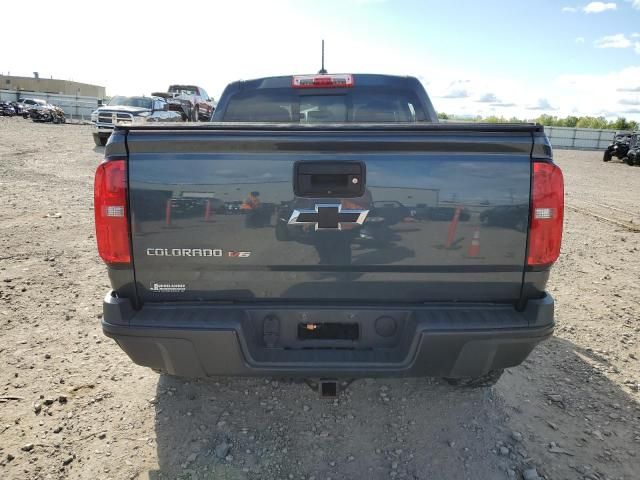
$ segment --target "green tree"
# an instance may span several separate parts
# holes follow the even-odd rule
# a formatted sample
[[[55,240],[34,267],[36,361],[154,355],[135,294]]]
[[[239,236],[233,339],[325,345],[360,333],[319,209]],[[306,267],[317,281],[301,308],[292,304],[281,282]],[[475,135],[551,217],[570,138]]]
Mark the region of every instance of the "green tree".
[[[577,124],[579,119],[575,116],[567,116],[565,120],[565,126],[570,127],[576,127]]]
[[[579,118],[577,124],[575,125],[579,128],[598,128],[595,125],[597,121],[596,117],[584,116]]]
[[[504,123],[507,121],[503,118],[505,117],[500,117],[493,115],[492,116],[486,117],[483,121],[487,123]]]
[[[627,121],[624,117],[620,117],[613,122],[611,128],[615,129],[616,130],[632,130],[631,123]]]
[[[545,114],[541,114],[535,121],[535,122],[545,126],[554,126],[556,119],[557,118],[550,116],[552,115]]]
[[[563,118],[559,118],[548,114],[543,114],[532,120],[526,120],[546,126],[553,126],[575,128],[604,129],[619,130],[636,130],[640,127],[637,121],[629,121],[622,117],[609,121],[603,116],[596,117],[590,116],[585,116],[577,117],[571,115]],[[441,112],[442,113],[438,113],[438,118],[459,121],[467,121],[490,123],[522,123],[525,121],[514,116],[508,119],[501,116],[493,115],[485,117],[478,115],[472,118],[466,117],[462,117]]]

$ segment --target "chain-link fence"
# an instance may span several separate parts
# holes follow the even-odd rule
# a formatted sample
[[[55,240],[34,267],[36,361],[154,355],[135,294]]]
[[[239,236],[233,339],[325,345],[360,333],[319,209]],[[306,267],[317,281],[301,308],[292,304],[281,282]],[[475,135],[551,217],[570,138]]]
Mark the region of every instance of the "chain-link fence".
[[[593,150],[605,149],[611,142],[616,132],[613,130],[605,129],[601,130],[581,128],[557,127],[545,126],[544,130],[554,148]]]

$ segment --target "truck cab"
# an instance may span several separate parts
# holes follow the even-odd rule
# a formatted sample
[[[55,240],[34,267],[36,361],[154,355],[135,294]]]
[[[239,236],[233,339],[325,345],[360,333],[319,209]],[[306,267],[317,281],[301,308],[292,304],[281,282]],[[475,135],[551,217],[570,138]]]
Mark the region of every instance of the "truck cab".
[[[96,146],[105,146],[115,126],[121,124],[143,124],[149,122],[173,122],[182,121],[183,117],[178,112],[170,111],[166,99],[155,96],[148,97],[142,96],[114,96],[106,106],[102,106],[91,113],[91,121],[94,127],[92,134]]]
[[[181,100],[187,100],[192,106],[193,110],[192,121],[210,120],[215,109],[215,103],[213,99],[209,97],[208,93],[201,87],[193,85],[185,85],[178,84],[174,85],[170,85],[167,92],[175,98]]]

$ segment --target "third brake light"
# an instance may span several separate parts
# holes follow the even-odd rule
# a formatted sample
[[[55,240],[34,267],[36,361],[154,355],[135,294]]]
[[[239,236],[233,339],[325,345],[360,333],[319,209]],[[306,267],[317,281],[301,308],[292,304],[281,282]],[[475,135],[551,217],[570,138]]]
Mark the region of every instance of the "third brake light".
[[[354,83],[353,75],[349,74],[319,75],[297,75],[292,77],[292,88],[331,88],[352,87]]]

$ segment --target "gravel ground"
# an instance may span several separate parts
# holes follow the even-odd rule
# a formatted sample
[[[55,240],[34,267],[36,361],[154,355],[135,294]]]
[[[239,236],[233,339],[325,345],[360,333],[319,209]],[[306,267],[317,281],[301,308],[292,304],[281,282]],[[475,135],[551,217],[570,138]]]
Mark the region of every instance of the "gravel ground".
[[[525,364],[506,373],[494,389],[459,390],[432,379],[357,380],[334,401],[321,400],[303,384],[264,379],[215,379],[193,382],[162,376],[132,364],[114,343],[103,336],[100,329],[101,299],[108,287],[105,270],[96,254],[92,218],[92,175],[104,149],[94,147],[88,126],[35,124],[18,118],[0,118],[0,458],[0,479],[90,478],[105,479],[383,479],[638,479],[640,465],[640,233],[632,231],[640,222],[640,169],[614,162],[603,164],[600,152],[556,151],[556,158],[565,171],[568,206],[563,254],[552,275],[550,289],[557,301],[557,328],[555,337],[537,348]]]

